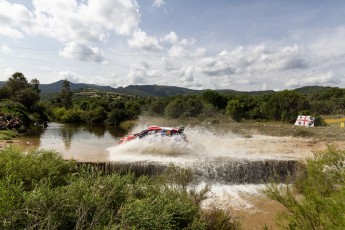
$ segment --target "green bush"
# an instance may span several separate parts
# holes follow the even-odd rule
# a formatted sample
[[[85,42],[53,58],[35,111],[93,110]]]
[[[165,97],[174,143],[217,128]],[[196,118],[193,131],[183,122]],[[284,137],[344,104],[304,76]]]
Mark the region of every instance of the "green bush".
[[[286,207],[288,211],[280,214],[279,219],[284,223],[281,227],[285,229],[342,229],[345,225],[345,151],[337,150],[330,146],[327,151],[318,153],[313,159],[308,159],[304,171],[300,173],[295,183],[282,186],[275,184],[268,185],[265,191],[266,195],[274,200],[278,201]]]
[[[116,174],[102,175],[94,171],[90,172],[84,167],[77,167],[74,161],[65,161],[58,153],[44,150],[38,150],[23,154],[19,149],[7,148],[0,150],[0,229],[235,229],[226,224],[227,219],[221,211],[212,217],[204,215],[200,207],[200,202],[205,193],[187,189],[186,183],[191,179],[188,171],[174,167],[167,171],[168,179],[156,179],[145,177],[135,177],[131,174],[123,175]],[[218,221],[214,218],[223,217]],[[177,178],[172,178],[173,174]]]
[[[67,178],[70,173],[76,171],[76,164],[72,161],[65,161],[62,156],[57,153],[53,151],[41,150],[37,150],[33,151],[23,154],[21,150],[16,148],[11,147],[0,150],[0,179],[10,177],[23,183],[24,188],[28,190],[32,189],[35,182],[39,181],[44,178],[49,178],[50,184],[53,187],[64,185],[67,183]]]
[[[132,200],[124,205],[121,210],[121,228],[128,229],[185,229],[189,227],[200,218],[199,212],[199,208],[188,195],[186,192],[181,193],[181,192],[169,189],[164,189],[155,196],[149,196],[145,198]],[[202,229],[202,222],[199,221]]]
[[[16,136],[16,132],[12,130],[0,130],[0,140],[10,140]]]
[[[80,122],[82,119],[84,111],[78,108],[75,108],[67,109],[63,107],[59,108],[57,108],[53,109],[53,115],[56,120],[67,123],[74,122]]]
[[[203,219],[205,220],[206,224],[206,230],[219,229],[236,230],[240,230],[241,228],[240,222],[237,220],[232,220],[231,216],[227,214],[222,210],[218,208],[214,207],[211,207],[211,208],[202,212]]]

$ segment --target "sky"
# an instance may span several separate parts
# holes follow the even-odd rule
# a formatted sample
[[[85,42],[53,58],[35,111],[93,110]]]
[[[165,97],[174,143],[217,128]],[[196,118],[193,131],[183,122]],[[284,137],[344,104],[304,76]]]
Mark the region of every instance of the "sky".
[[[305,86],[333,86],[345,88],[345,1],[339,0],[185,0],[21,0],[0,0],[0,81],[6,81],[15,72],[22,72],[28,80],[37,79],[44,84],[50,83],[63,79],[76,83],[86,83],[116,87],[132,85],[163,85],[184,87],[194,89],[231,89],[241,91],[274,90],[294,89]]]

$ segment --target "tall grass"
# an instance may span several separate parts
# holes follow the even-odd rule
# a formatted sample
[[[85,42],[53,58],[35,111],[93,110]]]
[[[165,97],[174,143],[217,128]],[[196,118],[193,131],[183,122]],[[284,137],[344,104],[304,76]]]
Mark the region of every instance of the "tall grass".
[[[0,130],[0,140],[10,140],[16,136],[16,132],[12,130]]]
[[[341,118],[326,118],[324,119],[325,123],[330,125],[331,124],[337,124],[344,123],[345,121],[345,117]]]
[[[288,184],[284,186],[280,186],[276,184],[269,185],[265,191],[266,195],[274,200],[278,201],[286,207],[288,211],[281,213],[278,217],[282,229],[340,229],[344,229],[345,223],[345,151],[337,150],[333,147],[329,147],[327,151],[323,152],[317,153],[314,158],[308,159],[304,171],[302,171],[295,184]]]
[[[204,193],[192,192],[185,186],[191,176],[185,171],[174,168],[167,171],[166,180],[161,177],[156,179],[147,177],[137,177],[132,174],[121,175],[117,174],[105,175],[98,173],[91,173],[81,167],[77,167],[74,161],[66,161],[56,152],[44,150],[38,150],[26,153],[12,147],[0,150],[0,229],[240,229],[238,223],[233,222],[227,214],[221,211],[215,213],[211,215],[200,209],[200,200],[204,198]],[[216,217],[222,217],[221,221],[217,222]]]

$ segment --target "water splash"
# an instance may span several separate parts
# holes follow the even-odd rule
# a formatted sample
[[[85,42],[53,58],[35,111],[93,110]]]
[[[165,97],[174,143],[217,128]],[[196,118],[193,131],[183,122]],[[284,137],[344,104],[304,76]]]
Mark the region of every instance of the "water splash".
[[[120,145],[112,147],[108,149],[109,157],[109,161],[122,162],[141,162],[154,163],[161,165],[166,165],[170,163],[180,166],[193,168],[194,173],[200,174],[197,180],[198,186],[200,188],[204,187],[206,183],[210,185],[210,191],[207,198],[203,203],[204,207],[216,206],[219,208],[227,209],[230,207],[235,210],[249,210],[256,213],[257,209],[253,201],[262,199],[261,191],[270,177],[266,172],[274,174],[276,169],[281,169],[282,176],[288,176],[291,166],[291,172],[294,172],[294,161],[301,159],[306,154],[305,149],[294,148],[294,139],[291,137],[277,137],[257,135],[248,136],[244,136],[231,132],[221,132],[215,131],[199,126],[192,127],[188,126],[184,129],[188,139],[188,143],[168,141],[164,139],[139,139]],[[139,132],[152,124],[139,123],[131,133]],[[262,177],[267,177],[264,182]],[[235,180],[230,177],[236,177]]]
[[[265,184],[230,185],[218,183],[209,184],[210,190],[207,194],[207,198],[201,203],[203,208],[215,207],[226,210],[230,207],[235,210],[249,210],[253,212],[257,211],[255,206],[248,197],[252,198],[254,197],[258,198],[262,197],[262,191],[265,187]],[[206,186],[207,182],[202,182],[196,186],[196,191],[200,190]]]
[[[249,138],[230,132],[225,133],[212,131],[199,126],[195,127],[186,127],[185,132],[189,142],[178,141],[174,141],[170,138],[162,137],[149,137],[141,139],[137,139],[124,144],[112,147],[107,149],[110,161],[149,161],[179,163],[183,162],[187,163],[198,161],[204,161],[208,158],[215,158],[222,157],[238,159],[260,160],[267,159],[296,159],[302,155],[297,150],[290,147],[291,137],[277,137],[254,135]],[[148,127],[142,124],[135,127],[131,133],[136,133]]]

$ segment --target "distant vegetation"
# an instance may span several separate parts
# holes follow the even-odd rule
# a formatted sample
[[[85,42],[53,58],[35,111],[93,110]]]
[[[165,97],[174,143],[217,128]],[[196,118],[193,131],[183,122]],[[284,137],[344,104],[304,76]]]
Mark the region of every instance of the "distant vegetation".
[[[106,123],[112,125],[118,125],[124,121],[137,119],[140,114],[145,114],[170,118],[198,118],[196,119],[227,117],[237,122],[248,120],[294,122],[298,114],[311,115],[316,117],[316,125],[323,125],[320,115],[341,114],[345,112],[345,89],[333,87],[304,87],[296,90],[249,92],[241,92],[230,90],[223,90],[219,91],[211,90],[198,91],[178,87],[158,86],[132,86],[114,89],[110,87],[104,87],[92,85],[79,84],[80,88],[66,80],[59,82],[60,86],[58,92],[51,94],[41,94],[41,88],[47,90],[48,85],[41,87],[38,81],[34,79],[29,83],[22,73],[16,73],[3,84],[0,90],[0,110],[2,114],[20,118],[23,130],[34,122],[42,122],[46,120],[52,120],[64,122]],[[53,83],[53,90],[57,91],[57,83]],[[80,86],[89,86],[81,89]]]

